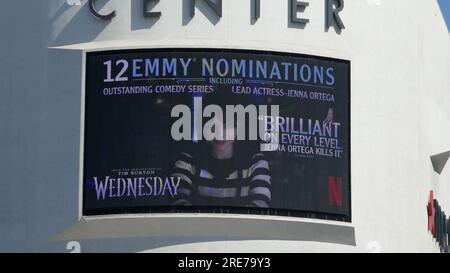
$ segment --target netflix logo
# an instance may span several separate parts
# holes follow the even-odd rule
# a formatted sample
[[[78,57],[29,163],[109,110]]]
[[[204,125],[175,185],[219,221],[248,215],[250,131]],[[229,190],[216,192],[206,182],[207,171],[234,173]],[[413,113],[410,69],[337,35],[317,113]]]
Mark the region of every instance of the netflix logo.
[[[329,192],[328,197],[328,205],[333,207],[337,207],[341,208],[343,205],[343,178],[341,177],[335,177],[329,176],[328,181]]]

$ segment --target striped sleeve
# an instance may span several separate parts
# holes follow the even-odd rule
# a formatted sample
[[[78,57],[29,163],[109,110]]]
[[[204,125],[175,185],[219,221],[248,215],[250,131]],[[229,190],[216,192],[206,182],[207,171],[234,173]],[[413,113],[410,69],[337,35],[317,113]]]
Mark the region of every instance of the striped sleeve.
[[[256,154],[253,158],[251,166],[249,170],[249,178],[250,182],[249,197],[250,206],[253,207],[268,208],[272,199],[271,192],[271,179],[269,163],[265,158],[263,154]]]
[[[180,183],[177,191],[177,195],[171,205],[174,206],[187,206],[192,205],[192,199],[194,192],[193,182],[193,178],[195,173],[195,169],[193,163],[193,159],[191,155],[186,153],[182,153],[176,161],[173,168],[172,177],[180,178]]]

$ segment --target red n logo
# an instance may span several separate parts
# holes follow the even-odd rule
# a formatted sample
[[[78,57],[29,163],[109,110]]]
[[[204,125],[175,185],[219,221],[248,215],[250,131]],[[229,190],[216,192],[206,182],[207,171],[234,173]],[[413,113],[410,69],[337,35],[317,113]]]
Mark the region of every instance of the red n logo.
[[[328,202],[329,206],[335,206],[342,207],[343,201],[343,188],[342,177],[337,177],[337,178],[330,176],[328,179],[329,185],[329,189]]]

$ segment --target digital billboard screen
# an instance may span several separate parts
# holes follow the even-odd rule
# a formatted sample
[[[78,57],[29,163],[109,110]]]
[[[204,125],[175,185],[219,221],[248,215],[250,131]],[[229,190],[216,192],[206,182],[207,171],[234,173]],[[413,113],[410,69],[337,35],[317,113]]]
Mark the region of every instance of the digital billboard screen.
[[[164,211],[172,212],[192,210],[201,212],[213,209],[274,214],[278,212],[306,212],[308,216],[351,221],[350,180],[350,61],[285,53],[237,50],[207,49],[143,49],[86,53],[85,118],[83,176],[83,215],[94,215]]]

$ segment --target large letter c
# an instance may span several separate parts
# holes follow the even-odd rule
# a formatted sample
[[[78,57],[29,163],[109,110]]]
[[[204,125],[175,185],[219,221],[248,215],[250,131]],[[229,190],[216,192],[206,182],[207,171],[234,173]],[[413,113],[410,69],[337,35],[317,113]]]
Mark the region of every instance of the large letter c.
[[[116,11],[112,11],[112,12],[106,15],[99,14],[95,7],[95,0],[89,0],[89,7],[92,14],[97,18],[101,20],[110,20],[116,16]]]

